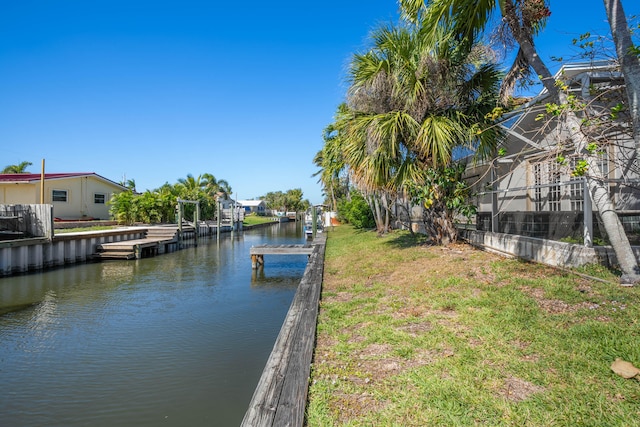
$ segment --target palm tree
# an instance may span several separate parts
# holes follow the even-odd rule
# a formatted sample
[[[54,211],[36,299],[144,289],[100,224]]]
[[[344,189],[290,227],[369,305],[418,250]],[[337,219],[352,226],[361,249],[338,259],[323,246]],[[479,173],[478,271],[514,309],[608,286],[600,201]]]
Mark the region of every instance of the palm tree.
[[[534,44],[534,37],[543,27],[550,12],[545,0],[433,0],[426,3],[422,0],[399,0],[403,15],[411,21],[420,25],[422,35],[428,44],[435,45],[443,41],[442,32],[443,28],[448,38],[473,42],[493,23],[502,30],[503,34],[518,44],[518,52],[515,61],[505,79],[502,90],[503,97],[507,98],[514,81],[525,76],[532,69],[552,98],[563,104],[567,104],[567,94],[559,89],[551,73],[539,55]],[[622,225],[616,213],[607,188],[597,155],[586,150],[588,139],[581,130],[581,121],[574,112],[565,115],[563,124],[572,134],[576,153],[584,158],[588,165],[588,171],[585,177],[593,202],[600,213],[602,221],[623,273],[621,280],[626,283],[640,283],[640,269]],[[605,0],[605,6],[611,1]]]
[[[487,62],[481,49],[464,50],[452,40],[437,46],[424,44],[425,38],[411,27],[380,27],[373,35],[374,46],[367,53],[354,56],[350,69],[351,85],[349,90],[347,107],[339,111],[335,126],[340,135],[345,161],[355,182],[370,197],[379,231],[386,231],[389,218],[379,214],[388,211],[388,202],[402,187],[405,181],[419,182],[424,179],[424,168],[438,168],[450,164],[453,148],[465,145],[476,150],[479,155],[490,152],[495,145],[497,133],[485,117],[496,106],[500,75],[494,65]]]
[[[231,187],[227,181],[222,179],[218,181],[213,174],[207,173],[201,175],[202,181],[202,186],[205,190],[207,194],[211,196],[214,200],[220,197],[226,198],[232,191]]]
[[[330,198],[333,211],[337,211],[337,205],[338,193],[341,187],[341,176],[345,167],[339,136],[333,124],[325,128],[323,134],[324,144],[322,149],[316,155],[313,160],[314,164],[320,168],[313,176],[319,176],[319,182],[322,184],[324,193]],[[348,194],[348,188],[345,188],[343,193]]]
[[[136,191],[136,184],[135,179],[127,179],[123,186],[127,187],[130,190],[135,193]]]
[[[203,188],[207,183],[202,179],[202,175],[199,175],[196,179],[192,174],[188,174],[186,178],[182,178],[178,179],[178,185],[184,189],[188,193],[193,193]]]
[[[229,183],[229,182],[223,179],[221,179],[217,181],[218,193],[222,193],[222,196],[226,198],[227,197],[232,194],[232,188]]]
[[[25,169],[33,164],[30,162],[24,161],[16,165],[9,165],[4,168],[0,173],[7,174],[18,174],[27,173],[29,172]]]

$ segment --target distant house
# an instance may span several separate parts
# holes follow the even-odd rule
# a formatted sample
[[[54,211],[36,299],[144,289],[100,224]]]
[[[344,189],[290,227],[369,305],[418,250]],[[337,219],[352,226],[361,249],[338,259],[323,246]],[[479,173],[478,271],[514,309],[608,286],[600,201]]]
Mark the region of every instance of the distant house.
[[[53,205],[55,218],[72,220],[85,218],[106,219],[110,218],[108,202],[112,194],[127,190],[127,188],[117,183],[92,172],[87,173],[46,173],[44,184],[44,203]],[[22,173],[24,174],[0,174],[0,204],[36,204],[41,203],[41,174]]]
[[[237,202],[244,210],[246,214],[251,213],[255,213],[258,215],[266,215],[266,204],[264,200],[238,200]]]

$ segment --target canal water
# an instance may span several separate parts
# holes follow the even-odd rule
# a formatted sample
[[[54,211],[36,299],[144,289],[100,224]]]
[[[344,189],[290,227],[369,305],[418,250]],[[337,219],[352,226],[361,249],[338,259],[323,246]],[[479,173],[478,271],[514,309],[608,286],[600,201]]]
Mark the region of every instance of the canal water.
[[[85,264],[34,274],[0,279],[0,426],[236,426],[240,424],[306,266],[307,256],[266,256],[264,270],[252,272],[249,250],[252,245],[304,243],[304,232],[292,222],[254,230],[201,240],[198,246],[146,259]]]

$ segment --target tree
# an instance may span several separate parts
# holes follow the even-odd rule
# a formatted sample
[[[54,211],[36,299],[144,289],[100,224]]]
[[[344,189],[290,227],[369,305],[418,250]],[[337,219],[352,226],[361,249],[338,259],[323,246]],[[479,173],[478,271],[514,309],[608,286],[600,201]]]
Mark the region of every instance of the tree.
[[[16,165],[9,165],[4,168],[0,173],[7,174],[18,174],[27,173],[26,168],[32,165],[32,163],[27,161],[24,161]]]
[[[287,191],[285,195],[286,211],[293,211],[298,212],[305,211],[308,206],[305,206],[303,199],[303,191],[299,188],[291,189]]]
[[[343,176],[346,169],[338,132],[336,130],[333,123],[325,128],[323,134],[324,144],[322,149],[316,155],[313,160],[314,164],[321,169],[312,176],[319,176],[319,182],[323,185],[323,190],[327,198],[325,200],[329,200],[333,211],[337,211],[338,205],[338,200],[349,194],[349,185],[348,176]]]
[[[412,183],[407,183],[407,192],[414,203],[418,203],[424,206],[423,222],[426,232],[429,236],[436,236],[431,239],[437,242],[448,243],[457,238],[457,229],[454,222],[458,216],[464,216],[469,220],[476,212],[476,207],[470,203],[470,187],[462,178],[465,168],[465,164],[460,163],[449,166],[437,168],[430,168],[425,171],[425,181],[419,185]]]
[[[261,197],[265,202],[268,209],[285,212],[291,211],[300,212],[305,211],[309,206],[308,200],[303,200],[303,193],[301,188],[287,190],[285,194],[282,191],[270,192]]]
[[[527,76],[532,69],[552,98],[562,105],[569,104],[567,94],[559,89],[552,74],[540,57],[534,44],[534,37],[544,26],[550,11],[545,0],[436,0],[425,3],[421,0],[399,0],[404,15],[413,22],[420,22],[424,38],[431,44],[437,45],[443,40],[441,31],[444,29],[450,38],[472,41],[478,38],[492,22],[498,22],[504,36],[517,43],[519,51],[503,85],[503,97],[505,98],[513,87],[512,82]],[[629,242],[614,208],[596,155],[587,150],[589,141],[581,131],[581,122],[575,113],[568,112],[564,117],[563,125],[572,135],[576,154],[583,156],[586,167],[585,177],[593,203],[597,208],[623,274],[621,281],[625,283],[640,283],[640,269]],[[490,21],[495,14],[499,15],[499,21]],[[611,1],[618,2],[613,0],[605,0],[605,5]]]
[[[205,180],[201,174],[196,178],[191,174],[187,174],[187,177],[178,179],[178,187],[181,187],[185,194],[196,194],[200,190],[201,190],[207,185],[206,178]]]
[[[373,46],[368,52],[354,56],[350,70],[351,85],[349,89],[347,106],[339,109],[335,125],[338,131],[345,162],[348,166],[353,180],[371,206],[379,233],[388,231],[390,219],[390,201],[396,198],[406,182],[426,184],[425,170],[438,170],[450,164],[454,148],[464,146],[474,150],[480,156],[490,152],[496,144],[497,131],[488,115],[496,106],[500,75],[480,45],[468,50],[452,39],[430,47],[416,28],[387,26],[377,29],[373,35]],[[439,244],[456,238],[448,233],[437,233],[431,236]],[[446,229],[454,229],[451,223]]]
[[[376,225],[372,211],[367,203],[361,193],[356,190],[352,190],[351,198],[341,200],[337,210],[340,220],[352,225],[357,229],[367,229],[374,228]]]
[[[128,191],[121,192],[113,195],[110,201],[110,212],[119,222],[130,224],[136,222],[150,223],[175,222],[177,198],[181,198],[200,202],[200,218],[207,219],[214,218],[216,211],[216,198],[220,195],[220,191],[230,190],[230,187],[226,181],[216,181],[212,174],[203,174],[195,178],[189,173],[186,178],[178,180],[176,184],[172,185],[167,182],[157,189],[139,194],[135,193],[135,181],[127,180]],[[187,204],[184,208],[185,218],[194,217],[195,205]],[[214,181],[217,190],[211,190]]]
[[[120,182],[120,184],[135,193],[136,191],[136,184],[135,179],[128,179],[128,180]]]
[[[286,212],[286,203],[285,194],[281,191],[274,192],[269,192],[265,195],[260,198],[265,200],[266,206],[268,209],[277,211]]]
[[[224,199],[228,197],[232,192],[231,186],[229,184],[226,180],[217,180],[211,173],[206,173],[201,175],[202,182],[202,186],[206,192],[211,197],[216,200],[220,197]]]
[[[136,213],[134,207],[134,200],[135,196],[131,190],[130,190],[112,194],[110,201],[110,214],[119,224],[132,225],[136,220]]]

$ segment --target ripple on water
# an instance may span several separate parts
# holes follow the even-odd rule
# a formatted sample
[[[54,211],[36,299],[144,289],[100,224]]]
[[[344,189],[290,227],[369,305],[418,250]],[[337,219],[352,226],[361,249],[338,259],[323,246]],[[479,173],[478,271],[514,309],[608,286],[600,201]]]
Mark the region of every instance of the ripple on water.
[[[218,243],[206,241],[198,247],[139,261],[90,264],[17,278],[0,279],[1,305],[20,305],[21,309],[0,315],[0,381],[6,391],[0,401],[3,424],[27,426],[58,425],[72,426],[131,425],[237,425],[242,417],[283,320],[305,266],[306,258],[270,257],[263,271],[251,271],[248,250],[251,244],[265,243],[264,237],[245,234],[244,238]]]

